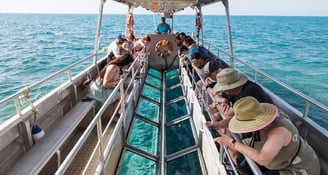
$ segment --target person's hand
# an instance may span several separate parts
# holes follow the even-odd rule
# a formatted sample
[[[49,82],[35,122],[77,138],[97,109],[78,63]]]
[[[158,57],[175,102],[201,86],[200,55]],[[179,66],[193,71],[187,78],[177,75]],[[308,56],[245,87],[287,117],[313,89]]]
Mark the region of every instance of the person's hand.
[[[222,136],[214,138],[214,141],[218,143],[222,146],[228,146],[233,148],[234,146],[233,139],[229,136],[225,134],[224,134],[221,132],[218,133]]]
[[[209,121],[205,123],[207,124],[206,125],[211,128],[215,130],[220,130],[218,129],[223,128],[222,125],[221,121]]]
[[[206,123],[207,126],[213,128],[214,130],[225,129],[223,128],[228,128],[229,120],[230,122],[231,118],[225,118],[225,119],[218,121],[210,121]]]
[[[210,79],[210,77],[207,77],[204,81],[202,88],[202,90],[207,90],[207,88],[212,82]]]

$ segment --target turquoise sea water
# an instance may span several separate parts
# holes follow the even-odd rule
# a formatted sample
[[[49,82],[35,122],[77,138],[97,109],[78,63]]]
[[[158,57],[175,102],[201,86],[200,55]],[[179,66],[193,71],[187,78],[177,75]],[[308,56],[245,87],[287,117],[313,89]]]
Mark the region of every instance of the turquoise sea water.
[[[234,50],[235,56],[257,67],[296,89],[328,106],[328,67],[328,17],[274,17],[252,16],[231,16]],[[94,44],[97,15],[14,14],[0,14],[0,99],[12,94],[19,90],[36,82],[51,74],[92,53]],[[204,38],[208,38],[212,48],[216,46],[228,49],[225,21],[225,16],[204,16]],[[107,46],[118,33],[122,33],[125,25],[125,15],[105,15],[103,21],[103,28],[101,32],[100,48]],[[152,32],[159,21],[160,15],[135,15],[135,26],[138,38]],[[175,16],[174,27],[175,32],[186,32],[189,36],[194,29],[194,16]],[[53,82],[53,84],[34,92],[33,99],[45,94],[48,89],[56,87],[60,82]],[[6,120],[9,111],[14,109],[1,109],[0,114],[0,121]],[[314,114],[313,118],[323,126],[327,126],[328,118],[319,118]],[[288,99],[291,95],[278,89],[273,85],[274,92]]]

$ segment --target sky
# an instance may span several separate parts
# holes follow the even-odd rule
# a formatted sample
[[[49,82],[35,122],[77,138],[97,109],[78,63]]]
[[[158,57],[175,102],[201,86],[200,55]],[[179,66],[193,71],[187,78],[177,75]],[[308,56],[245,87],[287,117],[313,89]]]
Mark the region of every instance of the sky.
[[[231,15],[247,15],[292,16],[328,16],[328,0],[256,0],[230,0],[229,3]],[[97,14],[99,7],[99,0],[0,0],[0,13],[60,13]],[[107,0],[104,9],[104,13],[109,14],[127,14],[127,7],[111,0]],[[202,10],[204,15],[223,15],[225,12],[222,3],[220,2],[204,7]],[[151,14],[150,12],[137,7],[133,12],[136,14]],[[177,14],[194,14],[194,9],[189,8]]]

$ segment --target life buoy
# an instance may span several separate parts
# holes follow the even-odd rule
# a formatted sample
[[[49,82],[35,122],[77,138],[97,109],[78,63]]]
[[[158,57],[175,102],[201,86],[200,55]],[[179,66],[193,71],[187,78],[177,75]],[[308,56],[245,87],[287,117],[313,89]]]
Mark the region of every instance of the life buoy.
[[[129,13],[127,21],[127,29],[128,33],[133,34],[134,30],[134,19],[132,13]]]
[[[155,46],[155,52],[158,56],[162,58],[166,58],[170,56],[173,52],[173,47],[172,43],[167,40],[163,39],[163,40],[158,41]]]
[[[202,25],[201,22],[201,14],[199,11],[196,15],[196,22],[195,20],[196,25],[196,29],[199,31],[200,30]]]

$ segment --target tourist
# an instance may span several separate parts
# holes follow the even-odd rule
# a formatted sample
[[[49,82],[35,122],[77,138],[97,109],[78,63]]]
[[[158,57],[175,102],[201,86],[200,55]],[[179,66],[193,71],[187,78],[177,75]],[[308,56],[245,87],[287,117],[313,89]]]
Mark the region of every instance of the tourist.
[[[115,39],[107,48],[108,57],[107,62],[108,62],[116,58],[120,58],[123,57],[124,54],[122,52],[122,46],[121,46],[126,39],[124,38],[122,34],[118,34]]]
[[[236,102],[233,107],[235,114],[229,124],[229,130],[233,133],[252,133],[253,136],[248,145],[236,141],[228,135],[221,133],[221,137],[216,138],[213,140],[222,146],[226,146],[233,150],[238,152],[248,157],[253,160],[258,164],[269,170],[262,173],[265,175],[320,175],[320,163],[316,154],[310,145],[299,135],[297,128],[293,125],[289,119],[279,115],[278,109],[275,105],[268,103],[260,103],[253,97],[248,96],[241,99]],[[238,163],[236,159],[234,159],[234,163]]]
[[[220,71],[217,75],[217,82],[213,89],[216,93],[215,98],[217,102],[227,101],[229,103],[217,103],[217,110],[226,118],[222,121],[216,121],[208,122],[207,125],[215,129],[222,128],[226,128],[229,121],[234,114],[234,109],[233,111],[232,105],[238,100],[242,98],[247,96],[251,96],[255,98],[260,102],[273,103],[269,95],[257,84],[249,80],[246,75],[239,72],[233,68],[225,68]]]

